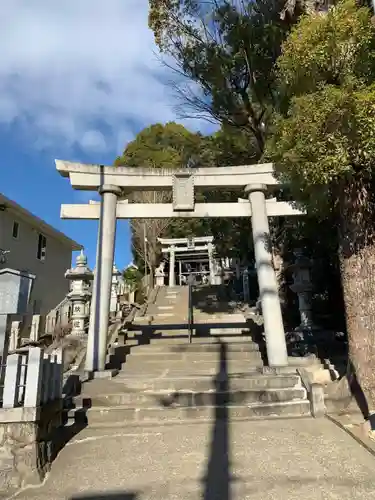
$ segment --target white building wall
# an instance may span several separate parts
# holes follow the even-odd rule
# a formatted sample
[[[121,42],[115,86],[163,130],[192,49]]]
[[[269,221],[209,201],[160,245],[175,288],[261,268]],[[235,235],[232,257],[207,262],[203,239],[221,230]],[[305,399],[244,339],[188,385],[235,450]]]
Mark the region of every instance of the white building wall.
[[[72,256],[71,247],[58,239],[46,234],[46,252],[45,259],[41,260],[37,258],[38,241],[40,230],[11,211],[0,211],[0,249],[10,250],[6,257],[6,263],[0,264],[0,268],[8,267],[23,271],[24,270],[36,275],[31,295],[30,305],[31,311],[40,314],[46,314],[62,300],[69,291],[69,282],[64,277],[64,273],[71,266]],[[19,222],[18,238],[13,237],[13,228],[14,222]]]

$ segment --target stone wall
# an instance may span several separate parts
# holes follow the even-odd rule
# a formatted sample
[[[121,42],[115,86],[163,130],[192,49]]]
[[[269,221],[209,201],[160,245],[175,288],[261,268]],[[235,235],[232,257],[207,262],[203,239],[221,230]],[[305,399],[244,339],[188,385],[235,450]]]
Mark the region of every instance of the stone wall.
[[[59,437],[61,433],[62,415],[62,400],[47,404],[38,408],[20,408],[0,409],[0,497],[4,492],[10,493],[20,488],[41,483],[49,469],[61,445]]]

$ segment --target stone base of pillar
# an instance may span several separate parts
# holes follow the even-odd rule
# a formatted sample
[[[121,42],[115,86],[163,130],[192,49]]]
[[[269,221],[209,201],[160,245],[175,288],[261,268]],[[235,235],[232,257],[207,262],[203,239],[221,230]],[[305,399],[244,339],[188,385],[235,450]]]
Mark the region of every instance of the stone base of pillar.
[[[110,379],[116,376],[119,372],[119,370],[117,369],[108,369],[106,370],[100,371],[96,371],[92,373],[92,377],[95,379]]]
[[[165,284],[165,275],[160,275],[156,276],[156,286],[164,286]]]
[[[62,338],[76,339],[86,342],[88,337],[88,336],[87,332],[83,331],[78,332],[76,331],[72,331],[66,335]]]
[[[298,371],[296,366],[287,366],[283,365],[281,366],[273,366],[271,367],[267,366],[263,367],[262,373],[266,375],[277,375],[294,374]]]
[[[318,326],[312,323],[307,325],[301,324],[294,329],[295,332],[308,333],[313,331],[317,331],[322,329]]]

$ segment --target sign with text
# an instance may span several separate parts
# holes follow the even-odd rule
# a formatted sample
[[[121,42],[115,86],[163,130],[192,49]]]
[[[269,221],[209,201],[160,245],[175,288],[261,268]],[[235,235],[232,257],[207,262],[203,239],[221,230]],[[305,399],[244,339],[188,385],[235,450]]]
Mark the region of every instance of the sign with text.
[[[192,174],[188,173],[176,173],[173,177],[173,211],[194,211],[194,179]]]

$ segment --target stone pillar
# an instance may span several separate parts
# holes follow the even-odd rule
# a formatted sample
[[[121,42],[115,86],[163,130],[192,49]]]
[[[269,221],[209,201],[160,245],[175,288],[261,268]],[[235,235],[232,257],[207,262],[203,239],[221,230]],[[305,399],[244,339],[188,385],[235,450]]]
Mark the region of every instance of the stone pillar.
[[[102,225],[101,214],[98,223],[97,245],[96,250],[96,260],[93,275],[94,275],[91,290],[92,293],[90,307],[89,328],[88,335],[85,368],[88,372],[93,372],[97,363],[97,333],[98,311],[97,304],[98,286],[97,273],[101,236],[101,229]]]
[[[214,247],[212,243],[208,243],[208,250],[209,268],[210,284],[213,285],[215,284],[215,271],[214,252]]]
[[[156,286],[164,286],[165,282],[164,284],[165,275],[163,274],[157,274],[155,278]]]
[[[117,313],[118,307],[119,284],[119,276],[121,276],[121,274],[115,265],[113,266],[112,279],[111,291],[110,306],[110,313],[115,315]]]
[[[87,258],[82,251],[76,260],[76,267],[73,268],[66,271],[65,276],[67,279],[71,281],[70,291],[67,296],[70,301],[72,309],[71,319],[72,321],[72,330],[70,335],[77,337],[86,337],[85,322],[87,318],[86,309],[86,304],[91,295],[90,288],[91,281],[93,278],[93,273],[87,265]]]
[[[240,260],[237,258],[235,261],[235,270],[236,278],[238,281],[241,277]]]
[[[169,285],[170,287],[174,287],[175,285],[175,247],[176,246],[172,245],[169,250],[170,255],[169,264]]]
[[[12,352],[18,349],[20,341],[21,335],[22,321],[12,321],[11,326],[8,348],[8,352]]]
[[[244,301],[245,303],[249,303],[250,299],[249,278],[249,272],[248,268],[245,268],[243,272],[242,278],[243,286],[243,291]]]
[[[96,263],[96,269],[93,287],[93,298],[91,306],[90,324],[89,331],[89,341],[86,360],[86,370],[91,371],[101,371],[105,370],[107,346],[107,337],[109,322],[110,299],[111,291],[116,231],[116,218],[117,200],[121,193],[120,187],[109,185],[103,185],[98,192],[102,195],[100,210]]]
[[[277,283],[276,277],[273,265],[273,259],[265,197],[265,193],[267,188],[265,185],[247,185],[245,190],[250,202],[252,214],[252,221],[251,219],[255,255],[260,297],[261,301],[267,350],[267,354],[269,366],[286,366],[288,362],[286,343]]]
[[[36,342],[39,340],[41,327],[42,319],[41,315],[37,314],[32,316],[31,326],[30,333],[30,341],[32,342]]]
[[[221,259],[219,259],[215,261],[215,275],[216,277],[215,284],[220,285],[224,284],[223,283],[223,272]]]

